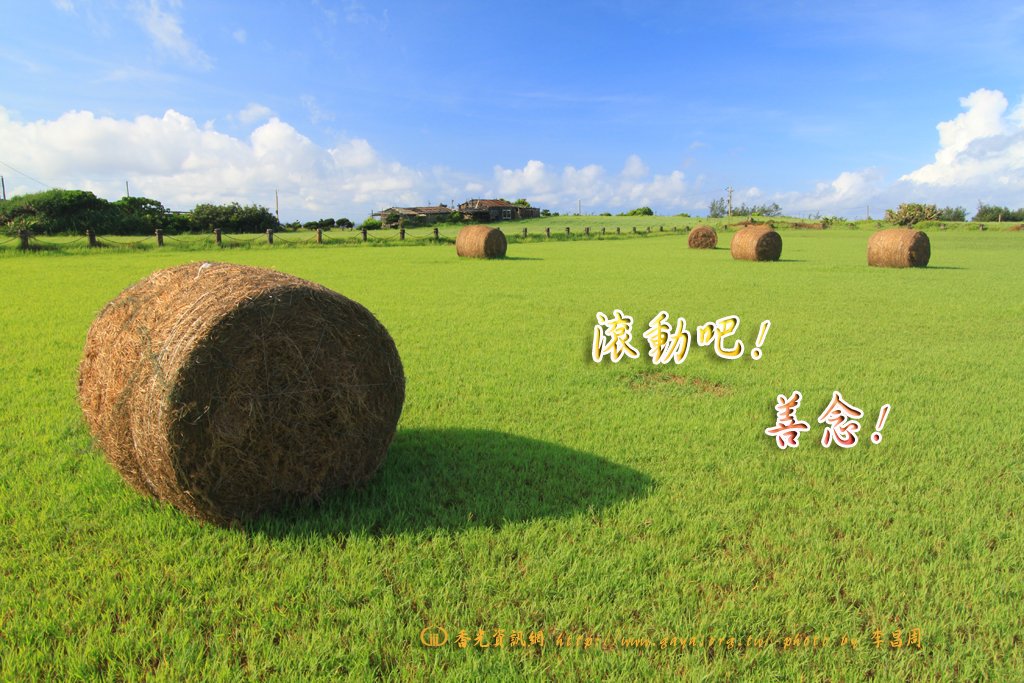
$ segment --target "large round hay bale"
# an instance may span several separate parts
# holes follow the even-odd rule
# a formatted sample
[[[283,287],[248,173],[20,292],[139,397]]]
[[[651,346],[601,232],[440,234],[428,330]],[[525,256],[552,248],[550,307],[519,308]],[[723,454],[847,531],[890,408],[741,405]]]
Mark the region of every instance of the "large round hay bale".
[[[759,227],[748,227],[739,231],[733,236],[730,248],[732,257],[736,259],[758,261],[776,261],[780,259],[782,248],[782,240],[780,235],[771,228]]]
[[[507,247],[507,240],[501,230],[482,225],[471,225],[463,228],[459,233],[456,240],[456,249],[458,256],[477,258],[502,258],[506,255]]]
[[[926,233],[908,228],[895,228],[878,231],[869,238],[867,256],[869,265],[883,267],[926,267],[930,258],[930,242]]]
[[[717,234],[711,227],[705,226],[698,226],[689,233],[688,242],[689,248],[696,249],[714,249],[717,245]]]
[[[403,406],[405,385],[402,363],[390,334],[365,307],[324,287],[283,273],[246,266],[218,263],[194,263],[159,271],[125,290],[104,308],[88,332],[79,378],[79,400],[91,431],[110,462],[135,489],[175,506],[194,517],[222,524],[251,517],[288,501],[317,498],[372,477],[384,459]]]

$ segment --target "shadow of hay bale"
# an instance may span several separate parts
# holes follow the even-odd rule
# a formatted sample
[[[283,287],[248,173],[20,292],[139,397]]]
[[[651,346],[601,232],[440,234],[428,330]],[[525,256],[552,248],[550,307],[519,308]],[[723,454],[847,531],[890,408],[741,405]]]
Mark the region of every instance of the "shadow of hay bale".
[[[393,440],[386,462],[375,478],[363,486],[331,496],[319,505],[308,504],[294,505],[265,515],[247,525],[248,531],[274,537],[363,533],[378,536],[435,530],[456,531],[474,527],[501,528],[504,524],[548,517],[565,517],[591,508],[598,509],[647,494],[654,481],[642,473],[596,456],[548,442],[486,430],[446,429],[400,429]]]

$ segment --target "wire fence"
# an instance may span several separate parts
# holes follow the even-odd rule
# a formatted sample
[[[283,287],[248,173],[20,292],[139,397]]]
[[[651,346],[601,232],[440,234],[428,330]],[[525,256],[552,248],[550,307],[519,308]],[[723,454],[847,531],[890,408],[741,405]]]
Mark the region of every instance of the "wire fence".
[[[295,233],[287,234],[277,232],[234,234],[227,233],[170,235],[158,234],[133,237],[114,235],[97,235],[89,233],[68,239],[38,237],[32,234],[0,237],[0,247],[10,249],[29,244],[29,250],[44,248],[51,251],[70,248],[81,249],[97,248],[129,250],[135,249],[174,248],[190,249],[237,246],[270,248],[279,243],[295,246],[330,246],[426,244],[451,245],[456,239],[436,229],[421,233],[400,229],[381,231],[362,231],[355,229],[342,234],[314,233],[304,236]],[[505,233],[508,243],[543,241],[590,240],[612,238],[637,238],[688,232],[690,228],[670,227],[625,228],[603,226],[551,228],[510,229]]]

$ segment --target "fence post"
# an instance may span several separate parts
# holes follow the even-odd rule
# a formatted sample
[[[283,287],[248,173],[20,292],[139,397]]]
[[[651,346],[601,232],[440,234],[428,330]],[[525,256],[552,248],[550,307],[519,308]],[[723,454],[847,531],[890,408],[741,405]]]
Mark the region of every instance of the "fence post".
[[[404,227],[400,228],[399,236],[400,240],[404,241],[406,232]]]
[[[604,235],[605,235],[606,231],[606,229],[607,228],[603,227],[601,229],[601,234]]]
[[[664,232],[664,228],[663,226],[659,226],[659,232]]]
[[[522,231],[522,236],[524,239],[527,238],[527,228],[523,228]]]
[[[220,228],[215,228],[214,231],[216,246],[221,247],[222,245],[222,234]]]
[[[589,237],[590,233],[590,227],[588,226],[586,227],[585,228],[585,235]]]
[[[367,241],[367,228],[363,227],[361,230],[362,236],[362,241],[365,242]]]
[[[323,232],[322,228],[317,228],[316,231],[316,240],[317,244],[322,244],[323,242]]]
[[[637,227],[635,226],[632,227],[632,232],[635,234],[637,234]]]
[[[571,233],[570,232],[570,227],[568,226],[566,226],[565,231],[567,237],[569,237]]]
[[[647,231],[648,235],[652,231],[650,226],[647,226]]]
[[[433,239],[435,240],[439,240],[439,230],[436,226],[433,229]]]
[[[273,245],[274,239],[274,232],[272,228],[266,230],[267,240],[268,244]]]
[[[28,250],[30,247],[29,242],[30,238],[30,234],[27,229],[19,230],[18,234],[20,241],[20,249],[24,250]]]
[[[164,241],[162,229],[156,229],[155,232],[158,247],[164,247]]]
[[[620,227],[616,227],[616,233],[617,235],[621,234],[621,229]]]
[[[97,239],[95,233],[92,229],[87,229],[86,233],[87,235],[89,247],[97,247]]]
[[[546,235],[549,239],[550,237],[550,229],[549,227],[545,229]]]

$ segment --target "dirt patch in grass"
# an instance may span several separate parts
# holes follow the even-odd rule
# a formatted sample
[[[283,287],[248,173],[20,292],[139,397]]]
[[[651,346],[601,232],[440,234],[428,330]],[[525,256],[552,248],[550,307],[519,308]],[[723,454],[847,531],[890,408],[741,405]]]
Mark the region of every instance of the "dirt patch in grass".
[[[667,385],[674,385],[686,387],[692,387],[703,393],[707,393],[717,396],[725,396],[731,394],[732,390],[727,386],[701,378],[673,374],[665,372],[648,373],[628,378],[629,387],[638,390]]]

